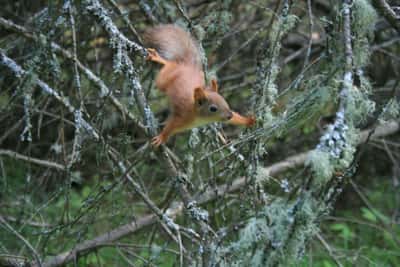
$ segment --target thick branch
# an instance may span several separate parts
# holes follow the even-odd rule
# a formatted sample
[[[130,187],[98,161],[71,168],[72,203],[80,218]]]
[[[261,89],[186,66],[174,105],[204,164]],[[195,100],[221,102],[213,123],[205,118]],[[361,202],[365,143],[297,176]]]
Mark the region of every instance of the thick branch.
[[[51,267],[60,266],[65,264],[75,259],[79,255],[87,253],[96,248],[105,244],[119,239],[148,225],[155,223],[157,219],[155,215],[148,215],[143,217],[128,224],[124,225],[102,235],[90,240],[88,240],[80,244],[73,249],[70,250],[53,257],[46,261],[41,265],[44,267]]]
[[[392,8],[390,6],[385,0],[373,0],[372,2],[375,8],[383,15],[393,28],[395,28],[400,35],[400,17],[396,15],[396,14]]]
[[[115,24],[114,24],[109,16],[107,11],[101,4],[98,0],[86,0],[84,2],[88,11],[90,11],[98,20],[106,31],[110,35],[111,39],[115,39],[124,44],[131,49],[140,52],[144,57],[147,53],[145,48],[134,42],[130,40],[123,34],[119,30]]]

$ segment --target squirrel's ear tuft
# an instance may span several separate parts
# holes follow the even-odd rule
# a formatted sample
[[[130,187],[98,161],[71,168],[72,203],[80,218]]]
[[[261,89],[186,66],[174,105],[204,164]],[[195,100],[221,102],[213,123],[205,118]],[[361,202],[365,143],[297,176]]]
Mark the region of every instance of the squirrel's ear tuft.
[[[211,90],[215,92],[218,92],[218,84],[216,80],[217,79],[212,79],[211,82]]]
[[[200,87],[196,87],[194,91],[194,98],[196,103],[200,105],[201,105],[205,102],[206,98],[206,95],[204,89]]]

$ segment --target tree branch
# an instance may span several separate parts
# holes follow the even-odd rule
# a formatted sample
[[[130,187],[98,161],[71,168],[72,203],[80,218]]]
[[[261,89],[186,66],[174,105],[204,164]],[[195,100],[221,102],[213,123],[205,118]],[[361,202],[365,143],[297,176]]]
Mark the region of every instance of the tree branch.
[[[0,217],[0,226],[4,227],[5,229],[13,234],[30,250],[33,255],[33,256],[35,259],[35,265],[39,267],[42,267],[42,261],[38,253],[35,248],[31,245],[29,241],[26,239],[16,230],[1,216]]]
[[[145,132],[146,128],[118,99],[114,96],[111,89],[105,84],[103,80],[94,74],[90,69],[85,66],[67,50],[62,48],[58,43],[51,42],[51,46],[54,51],[62,56],[67,59],[77,64],[77,66],[82,73],[92,82],[93,82],[100,91],[100,96],[109,98],[114,107],[118,109],[123,115],[128,117],[131,120],[141,129]],[[10,30],[23,36],[28,39],[37,41],[38,38],[27,29],[25,27],[18,25],[11,21],[0,17],[0,26],[4,27],[5,29]]]
[[[390,6],[385,0],[373,0],[372,2],[374,6],[386,19],[395,30],[400,34],[400,16],[397,16],[393,9]]]
[[[133,165],[126,169],[124,160],[120,156],[118,152],[107,144],[97,130],[83,118],[79,121],[81,125],[95,141],[101,142],[107,149],[107,153],[111,158],[118,169],[123,173],[122,177],[128,180],[136,193],[140,196],[149,209],[157,215],[156,217],[164,227],[164,228],[174,241],[177,241],[172,234],[170,230],[176,231],[185,230],[185,229],[176,224],[161,210],[154,203],[141,188],[140,184],[134,180],[130,174],[133,167]],[[58,100],[69,112],[74,114],[77,110],[69,101],[69,100],[41,80],[37,78],[36,83],[43,91]],[[15,61],[5,55],[1,49],[0,52],[0,63],[11,70],[17,78],[21,79],[25,75],[26,71],[21,68]],[[193,235],[197,234],[192,231]]]
[[[6,156],[14,158],[20,160],[26,161],[34,164],[39,165],[50,168],[52,168],[63,171],[66,170],[65,166],[62,165],[55,162],[47,161],[48,160],[43,160],[27,156],[20,154],[14,151],[2,149],[0,149],[0,156]]]
[[[89,252],[109,242],[112,242],[135,232],[145,227],[153,224],[157,222],[157,216],[153,214],[150,214],[133,221],[101,235],[93,239],[85,241],[73,249],[60,254],[43,263],[43,267],[56,267],[67,263],[74,259],[77,254],[81,255]],[[303,165],[305,163],[308,154],[311,150],[287,158],[284,160],[271,165],[268,167],[262,168],[262,172],[267,173],[273,176]],[[211,201],[224,194],[236,191],[246,186],[246,177],[242,177],[237,179],[230,184],[225,184],[220,186],[215,189],[211,189],[202,194],[198,199],[198,203],[202,204]],[[400,128],[400,124],[394,121],[377,127],[371,137],[374,139],[387,136],[398,132]],[[174,208],[168,209],[166,212],[169,217],[174,218],[182,212],[184,205],[183,203],[179,203],[178,205],[174,204]],[[370,129],[362,132],[359,144],[361,144],[366,141],[371,131]]]

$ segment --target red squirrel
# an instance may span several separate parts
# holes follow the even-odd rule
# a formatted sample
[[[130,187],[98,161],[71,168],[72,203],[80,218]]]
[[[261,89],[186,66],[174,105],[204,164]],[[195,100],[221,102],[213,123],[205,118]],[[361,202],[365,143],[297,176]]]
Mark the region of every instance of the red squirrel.
[[[166,142],[170,136],[183,131],[214,122],[224,122],[237,125],[243,125],[249,127],[254,125],[255,121],[255,117],[244,117],[237,113],[231,110],[228,104],[225,100],[218,92],[218,85],[215,79],[211,80],[211,84],[206,86],[201,60],[198,43],[192,38],[190,34],[178,26],[169,24],[165,25],[161,25],[148,29],[144,34],[144,40],[151,48],[147,49],[148,54],[147,59],[163,65],[156,79],[156,86],[168,96],[171,112],[161,133],[152,139],[152,145],[157,147]]]

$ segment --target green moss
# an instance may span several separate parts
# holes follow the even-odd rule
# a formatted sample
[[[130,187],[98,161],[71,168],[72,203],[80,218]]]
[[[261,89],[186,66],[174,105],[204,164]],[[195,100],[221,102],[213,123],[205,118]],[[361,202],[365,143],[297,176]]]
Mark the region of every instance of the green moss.
[[[349,90],[346,100],[346,119],[351,122],[358,125],[365,122],[369,115],[371,115],[375,110],[375,102],[369,99],[367,92],[363,91],[363,90],[353,86],[353,90]]]
[[[399,119],[400,115],[400,103],[395,98],[391,98],[393,99],[390,99],[383,109],[382,112],[379,117],[379,121],[382,123],[388,122],[388,121],[392,120]]]
[[[334,171],[335,165],[331,162],[331,158],[328,152],[321,151],[317,149],[316,149],[309,153],[306,163],[307,164],[305,165],[310,167],[313,173],[315,178],[314,182],[320,186],[324,184],[332,177]]]
[[[309,194],[305,194],[300,206],[297,211],[295,217],[295,227],[293,227],[293,231],[291,237],[288,241],[285,251],[285,255],[292,255],[289,257],[284,257],[284,262],[283,266],[288,266],[290,263],[297,262],[303,257],[306,244],[307,241],[315,235],[318,231],[318,227],[316,223],[321,212],[324,212],[326,208],[323,203],[317,201]]]
[[[287,264],[296,260],[302,256],[306,241],[316,233],[317,229],[316,223],[318,216],[325,207],[315,200],[310,193],[305,193],[296,202],[288,202],[283,199],[278,199],[266,207],[257,217],[253,217],[249,219],[244,227],[239,233],[238,241],[232,243],[227,246],[217,249],[214,262],[223,262],[222,266],[242,266],[246,267],[255,266],[288,266]]]
[[[286,112],[282,114],[285,118],[286,122],[285,126],[287,131],[288,130],[301,127],[303,125],[310,123],[310,120],[319,117],[328,104],[335,92],[335,88],[330,87],[321,85],[322,79],[323,78],[318,75],[314,77],[311,77],[304,87],[305,92],[296,96],[293,96],[291,101],[287,105]]]
[[[375,10],[367,0],[353,0],[352,17],[352,30],[354,38],[352,38],[353,42],[353,57],[354,65],[360,68],[366,66],[369,62],[370,55],[371,51],[369,48],[369,39],[372,39],[375,26],[378,17]]]
[[[271,122],[274,120],[274,116],[271,112],[271,106],[274,105],[277,96],[278,90],[277,86],[275,82],[280,71],[279,65],[277,61],[280,52],[281,44],[280,45],[281,40],[288,31],[294,27],[298,19],[295,15],[286,14],[282,14],[273,25],[268,37],[269,41],[269,45],[261,48],[261,59],[257,70],[258,74],[253,101],[256,106],[260,108],[257,117],[261,118],[264,122],[262,127],[267,128],[271,126]]]
[[[352,17],[352,31],[360,36],[371,36],[375,29],[375,23],[377,22],[378,16],[375,10],[372,6],[368,0],[353,0]]]
[[[221,36],[227,33],[231,29],[232,17],[232,13],[226,10],[222,9],[217,11],[211,12],[201,20],[203,25],[207,25],[206,28],[207,34],[212,35],[216,35]]]
[[[338,161],[336,163],[336,168],[339,170],[343,170],[349,167],[353,160],[356,149],[356,145],[358,140],[359,140],[359,131],[358,129],[353,127],[349,127],[349,128],[346,132],[346,141],[348,145],[342,150],[342,154]]]
[[[269,35],[269,38],[271,42],[275,42],[282,39],[282,37],[290,31],[295,25],[298,20],[299,20],[297,16],[290,14],[286,16],[283,16],[285,15],[279,17],[277,21],[273,25],[272,29]],[[280,42],[276,44],[279,45],[279,48],[274,52],[278,53],[280,48]]]

